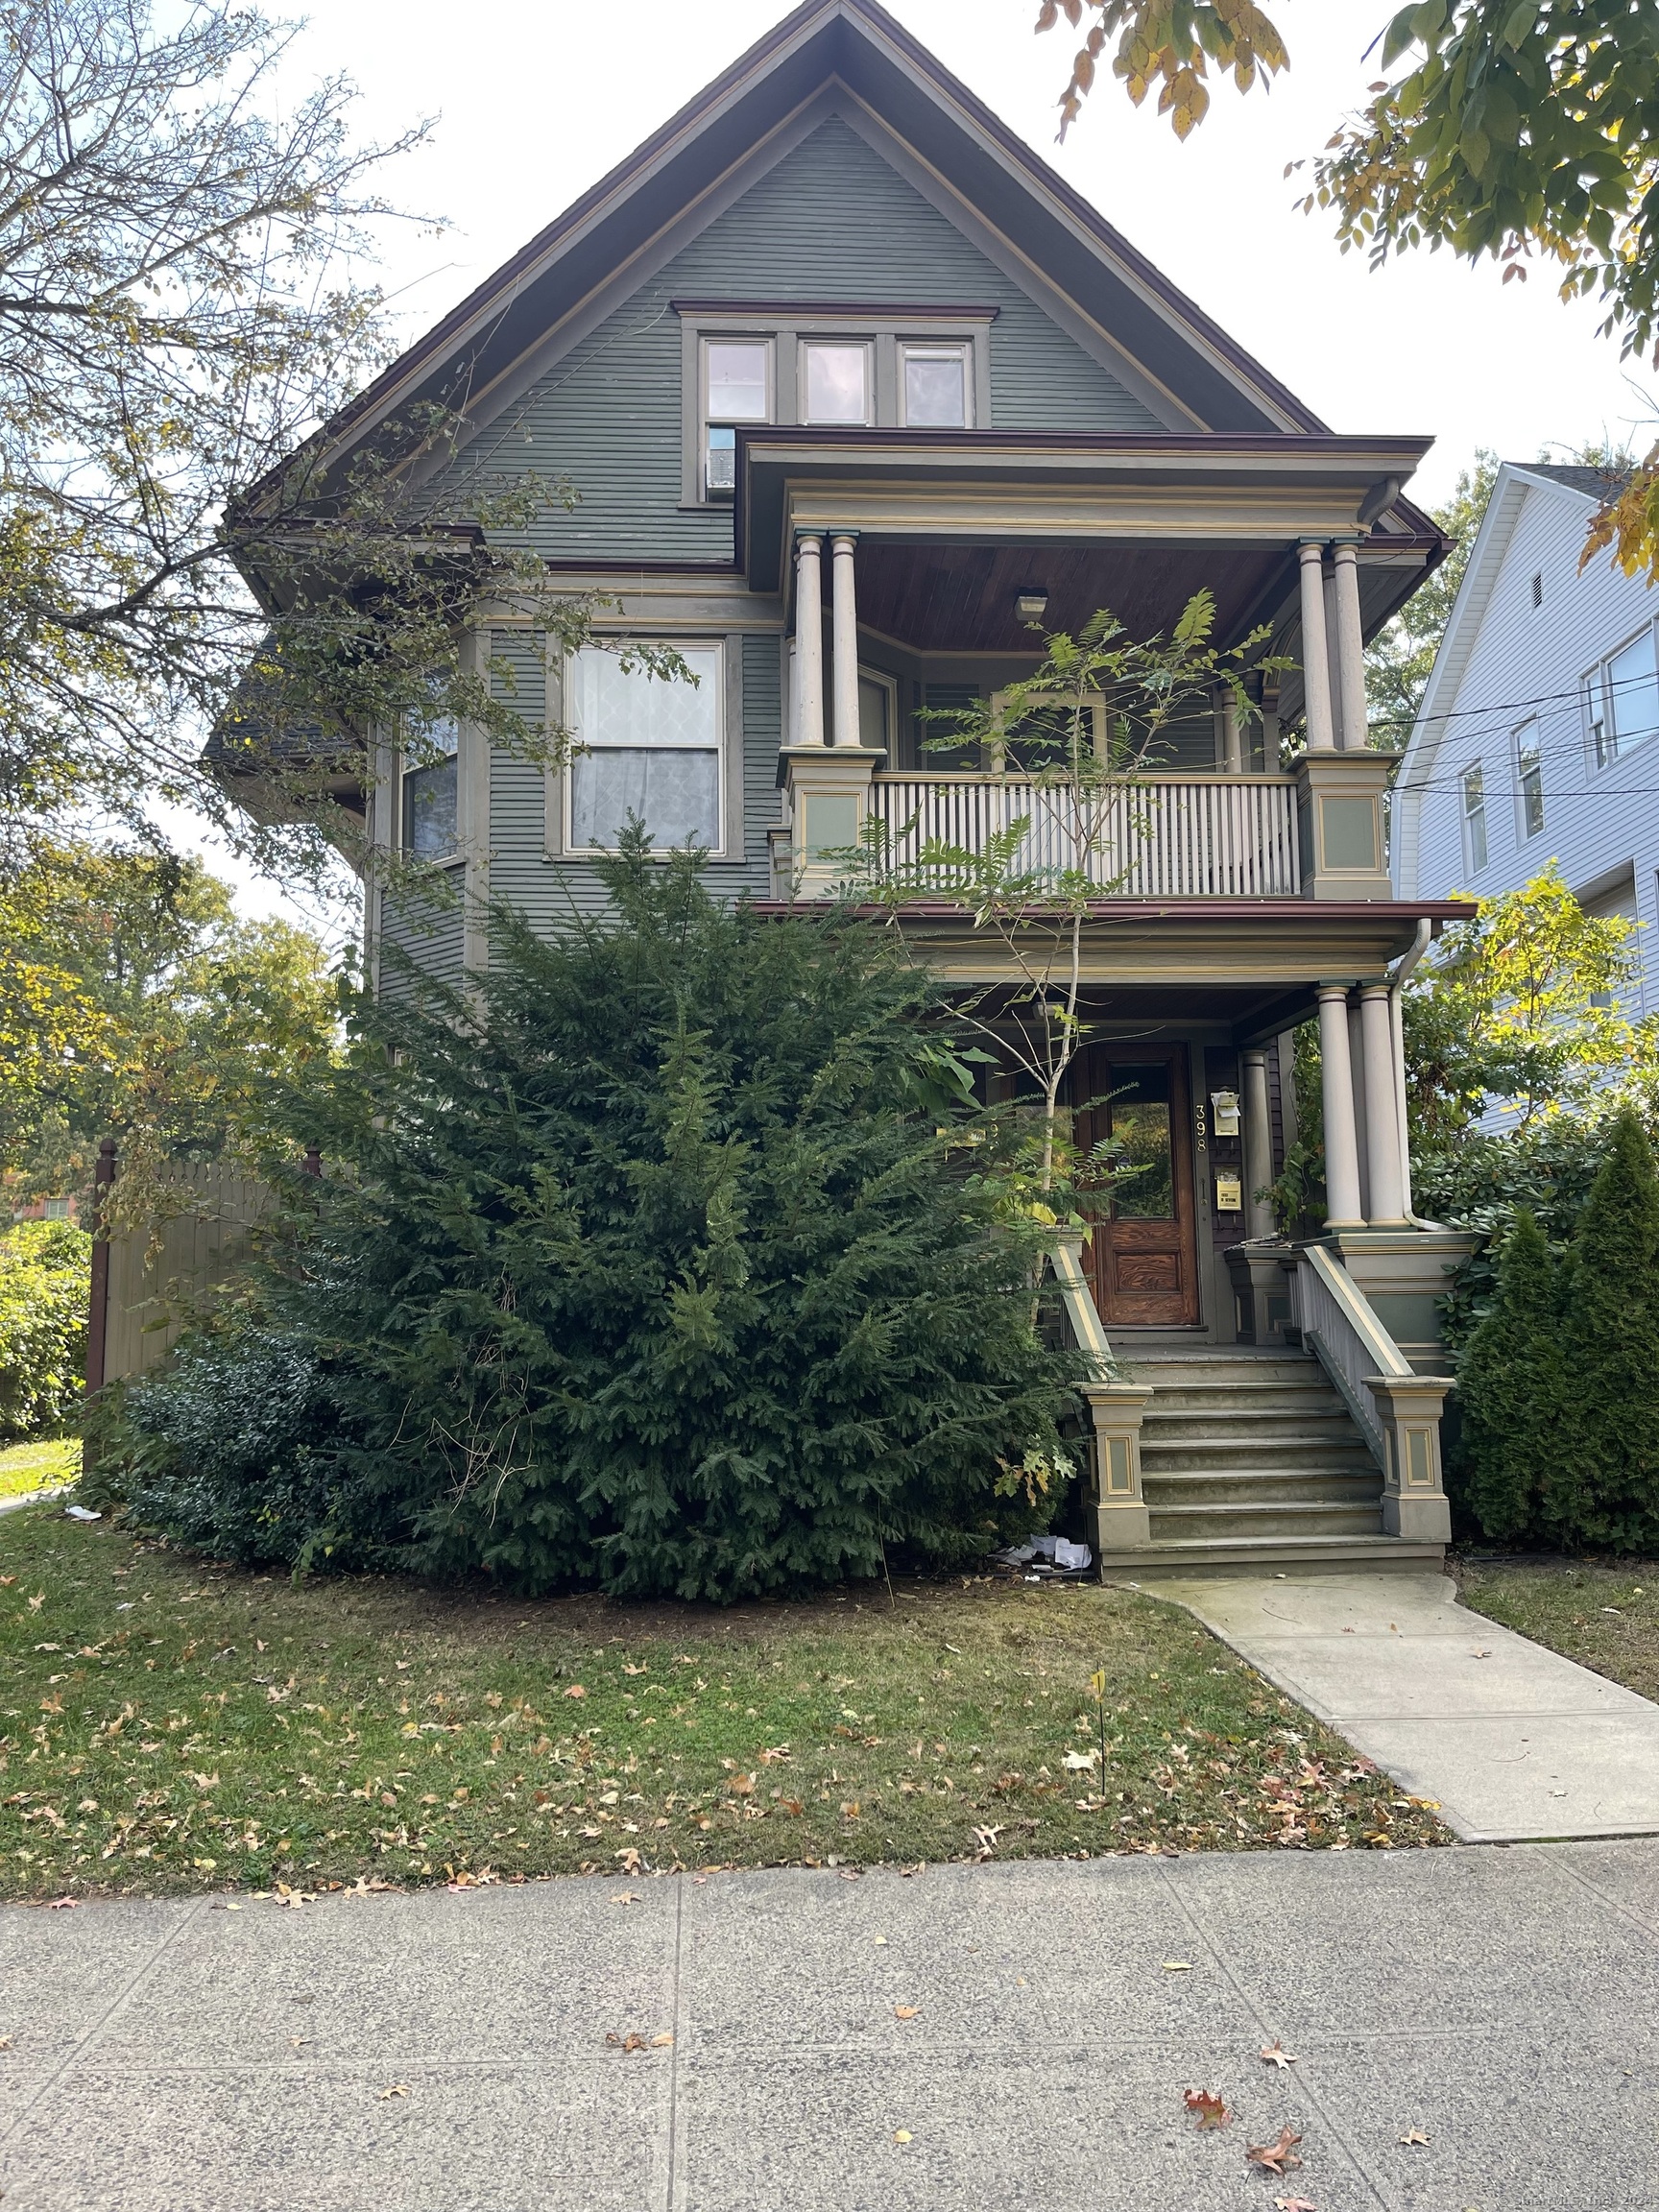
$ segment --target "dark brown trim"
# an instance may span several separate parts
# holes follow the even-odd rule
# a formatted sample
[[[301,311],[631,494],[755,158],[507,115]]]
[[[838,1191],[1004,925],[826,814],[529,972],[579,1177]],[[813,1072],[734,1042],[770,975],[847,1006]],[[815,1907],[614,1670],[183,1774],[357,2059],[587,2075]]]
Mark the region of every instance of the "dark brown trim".
[[[1475,918],[1476,902],[1456,901],[1320,901],[1301,898],[1255,899],[1241,898],[1166,900],[1124,899],[1094,903],[1087,910],[1088,923],[1133,926],[1153,922],[1211,926],[1220,923],[1268,919],[1309,931],[1331,922],[1371,921],[1401,926],[1423,918],[1446,926]],[[897,909],[899,920],[969,920],[969,909],[952,902],[916,900]],[[834,902],[753,901],[752,910],[766,915],[790,913],[802,904],[829,905]],[[863,917],[886,919],[890,909],[873,904],[853,910]],[[1033,920],[1051,919],[1033,907]]]
[[[668,304],[672,313],[691,317],[708,316],[802,318],[853,318],[876,321],[974,319],[989,322],[996,320],[1001,311],[998,305],[876,301],[823,301],[671,299]]]
[[[107,1137],[102,1141],[95,1168],[93,1219],[85,1377],[85,1397],[88,1402],[102,1389],[106,1379],[108,1291],[108,1246],[106,1214],[116,1172],[116,1150],[113,1139]]]

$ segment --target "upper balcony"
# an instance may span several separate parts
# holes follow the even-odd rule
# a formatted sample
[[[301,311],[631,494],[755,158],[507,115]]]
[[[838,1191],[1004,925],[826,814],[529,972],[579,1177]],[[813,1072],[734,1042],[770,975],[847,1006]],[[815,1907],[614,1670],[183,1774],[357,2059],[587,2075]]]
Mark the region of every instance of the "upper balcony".
[[[878,825],[890,862],[914,868],[931,844],[982,854],[989,839],[1023,822],[1018,863],[1035,875],[1081,872],[1111,901],[1388,900],[1382,805],[1391,756],[1372,747],[1365,704],[1363,648],[1445,550],[1445,540],[1399,496],[1427,442],[1276,435],[1052,436],[1044,434],[767,429],[739,435],[736,470],[737,555],[753,588],[781,593],[791,621],[789,696],[779,777],[788,795],[777,886],[820,896],[834,882],[834,855]],[[1215,602],[1214,644],[1230,650],[1261,632],[1255,656],[1289,664],[1253,671],[1250,713],[1240,720],[1224,686],[1195,702],[1163,733],[1158,756],[1079,830],[1074,808],[1041,777],[1004,769],[990,747],[969,758],[939,754],[937,712],[954,697],[990,702],[1035,668],[1042,631],[1077,633],[1095,611],[1109,608],[1132,637],[1166,635],[1200,589]]]

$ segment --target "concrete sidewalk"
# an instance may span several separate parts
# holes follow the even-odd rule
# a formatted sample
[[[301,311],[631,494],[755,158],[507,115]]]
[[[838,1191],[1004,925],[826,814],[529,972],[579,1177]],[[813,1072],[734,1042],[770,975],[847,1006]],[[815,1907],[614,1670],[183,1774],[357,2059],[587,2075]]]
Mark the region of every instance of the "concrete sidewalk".
[[[1411,1792],[1437,1801],[1449,1825],[1467,1842],[1659,1833],[1659,1706],[1462,1606],[1448,1576],[1397,1573],[1159,1581],[1148,1594],[1181,1602],[1277,1686],[1338,1731]]]
[[[0,2179],[7,2212],[1266,2212],[1279,2197],[1339,2212],[1551,2212],[1567,2202],[1646,2212],[1659,2204],[1652,2122],[1659,2062],[1659,1843],[1400,1853],[1287,1853],[943,1867],[917,1875],[789,1872],[546,1883],[472,1891],[332,1897],[300,1910],[219,1900],[0,1911]],[[1303,2169],[1272,2181],[1243,2156],[1288,2127],[1302,2135]],[[1182,2107],[1188,2085],[1220,2088],[1238,2119],[1201,2134]],[[1298,2062],[1281,2073],[1258,2056],[1277,2038]],[[673,2042],[630,2053],[606,2039],[630,2033]]]

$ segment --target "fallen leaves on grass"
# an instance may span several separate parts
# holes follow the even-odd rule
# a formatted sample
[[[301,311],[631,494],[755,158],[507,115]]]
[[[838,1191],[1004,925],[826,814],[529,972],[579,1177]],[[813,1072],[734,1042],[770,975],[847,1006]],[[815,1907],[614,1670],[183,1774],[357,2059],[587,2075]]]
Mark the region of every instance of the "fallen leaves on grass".
[[[1295,2146],[1303,2140],[1302,2136],[1286,2126],[1282,2128],[1276,2143],[1269,2145],[1247,2145],[1245,2154],[1246,2162],[1258,2165],[1269,2173],[1278,2176],[1301,2167],[1303,2162],[1295,2152]]]
[[[585,1699],[588,1694],[585,1687],[578,1682],[567,1687],[563,1695],[567,1699]]]
[[[976,1846],[976,1856],[980,1859],[988,1859],[994,1855],[996,1843],[1002,1831],[1001,1827],[984,1826],[975,1826],[973,1831]]]
[[[1296,2056],[1285,2052],[1280,2040],[1276,2039],[1272,2044],[1262,2047],[1259,2055],[1262,2060],[1283,2071],[1299,2061]]]
[[[1185,2093],[1184,2104],[1189,2112],[1194,2114],[1200,2131],[1217,2128],[1230,2123],[1234,2116],[1219,2091],[1188,2088]]]

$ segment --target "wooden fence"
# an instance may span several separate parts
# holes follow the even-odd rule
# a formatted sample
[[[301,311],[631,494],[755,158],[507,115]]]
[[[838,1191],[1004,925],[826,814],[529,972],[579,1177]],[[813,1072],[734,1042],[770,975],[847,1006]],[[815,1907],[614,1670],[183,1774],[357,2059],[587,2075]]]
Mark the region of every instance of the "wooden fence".
[[[168,1172],[171,1203],[161,1209],[164,1218],[148,1227],[105,1229],[118,1166],[113,1141],[104,1140],[97,1169],[98,1219],[92,1257],[86,1382],[88,1398],[108,1382],[144,1373],[165,1359],[192,1310],[210,1301],[248,1252],[252,1230],[276,1203],[266,1184],[213,1165],[176,1164]]]

